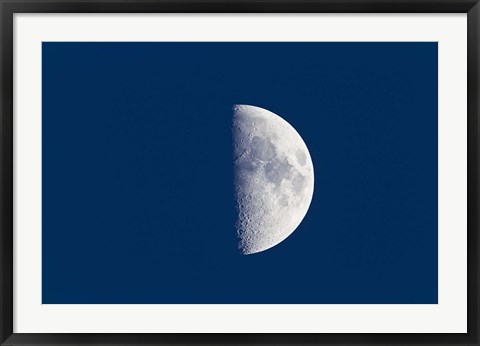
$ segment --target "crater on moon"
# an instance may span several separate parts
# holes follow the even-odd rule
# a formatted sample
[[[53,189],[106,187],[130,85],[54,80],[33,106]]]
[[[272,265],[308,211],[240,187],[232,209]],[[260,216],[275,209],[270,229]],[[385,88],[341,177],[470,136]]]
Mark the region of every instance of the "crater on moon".
[[[300,224],[307,212],[313,195],[314,179],[313,166],[309,152],[303,140],[291,125],[279,116],[267,110],[258,107],[246,105],[236,105],[234,109],[233,119],[234,171],[235,196],[238,215],[236,224],[237,234],[239,240],[238,247],[242,253],[248,255],[266,250],[278,244],[288,237]]]

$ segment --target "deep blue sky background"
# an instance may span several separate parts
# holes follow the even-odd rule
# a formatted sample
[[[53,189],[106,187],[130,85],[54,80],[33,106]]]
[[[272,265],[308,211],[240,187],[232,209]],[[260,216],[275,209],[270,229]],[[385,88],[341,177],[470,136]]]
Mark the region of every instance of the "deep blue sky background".
[[[42,269],[43,303],[437,303],[437,43],[43,43],[43,248]],[[235,103],[259,106],[281,115],[299,132],[310,150],[315,170],[315,192],[309,211],[298,229],[280,245],[259,254],[242,256],[236,250],[232,172],[231,109]]]

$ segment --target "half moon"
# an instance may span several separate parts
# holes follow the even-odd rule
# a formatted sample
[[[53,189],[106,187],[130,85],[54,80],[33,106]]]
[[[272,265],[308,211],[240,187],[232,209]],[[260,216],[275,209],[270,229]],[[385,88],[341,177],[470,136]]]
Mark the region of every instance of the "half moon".
[[[236,225],[239,250],[246,255],[256,253],[270,249],[284,240],[295,231],[305,216],[312,200],[314,185],[314,176],[312,160],[306,145],[295,129],[286,121],[277,115],[263,108],[247,105],[235,105],[233,117],[234,173],[235,197],[238,215]]]

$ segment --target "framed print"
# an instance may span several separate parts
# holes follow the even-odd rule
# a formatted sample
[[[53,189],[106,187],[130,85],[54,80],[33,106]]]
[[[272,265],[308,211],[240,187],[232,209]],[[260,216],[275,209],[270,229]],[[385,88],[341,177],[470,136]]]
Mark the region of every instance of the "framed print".
[[[478,345],[478,178],[479,6],[477,1],[314,1],[176,2],[156,1],[1,1],[2,180],[1,345],[74,344],[427,344]]]

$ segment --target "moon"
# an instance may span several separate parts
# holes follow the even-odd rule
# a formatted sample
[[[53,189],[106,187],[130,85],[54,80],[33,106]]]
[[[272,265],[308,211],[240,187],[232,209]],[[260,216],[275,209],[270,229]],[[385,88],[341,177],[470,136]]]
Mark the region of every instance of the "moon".
[[[264,251],[273,247],[280,243],[295,231],[305,216],[312,200],[314,187],[314,177],[313,164],[307,147],[299,134],[289,123],[279,116],[265,109],[249,105],[236,105],[233,109],[233,124],[232,128],[233,142],[234,177],[235,197],[237,213],[236,230],[238,238],[238,248],[242,254],[247,255]]]

